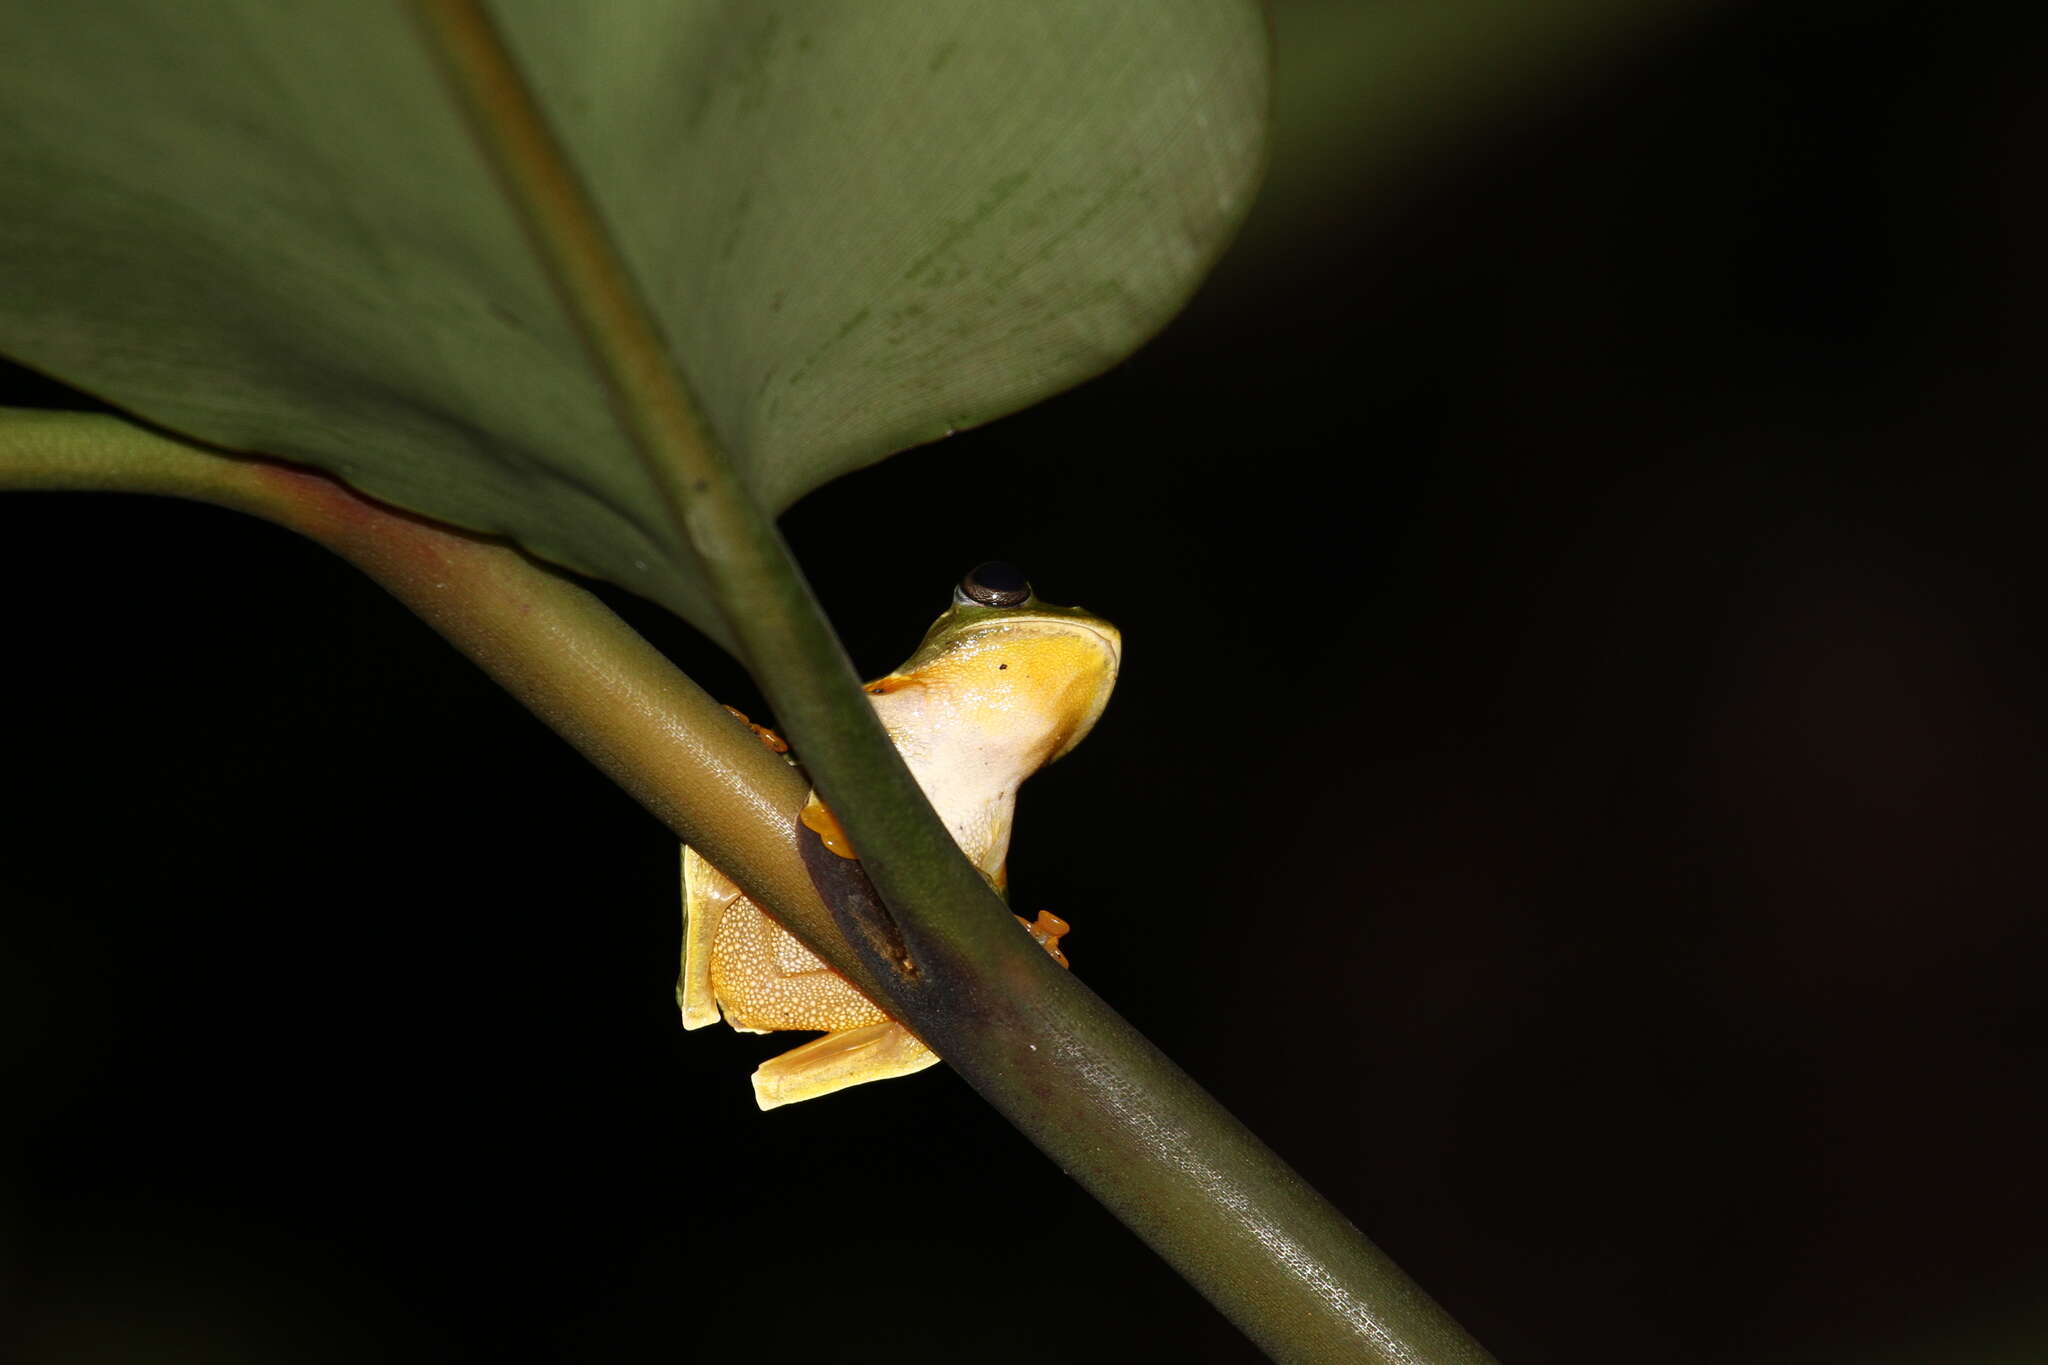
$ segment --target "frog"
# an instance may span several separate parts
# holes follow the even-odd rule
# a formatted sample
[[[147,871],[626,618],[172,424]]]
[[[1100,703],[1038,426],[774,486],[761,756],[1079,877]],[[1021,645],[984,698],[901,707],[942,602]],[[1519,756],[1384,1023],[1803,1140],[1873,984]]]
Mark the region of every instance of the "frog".
[[[1121,635],[1115,626],[1085,609],[1042,602],[1020,570],[992,560],[968,572],[953,589],[952,601],[902,666],[862,686],[878,717],[928,800],[967,858],[996,891],[1007,899],[1007,865],[1018,787],[1031,774],[1071,752],[1092,729],[1107,705],[1121,666]],[[740,1032],[814,1031],[823,1035],[765,1061],[753,1074],[754,1099],[763,1111],[927,1069],[941,1059],[925,1043],[789,932],[712,864],[685,845],[682,851],[684,940],[677,994],[684,1029],[699,1029],[721,1021]],[[813,789],[799,820],[809,833],[842,858],[857,856],[835,817]],[[1066,920],[1043,910],[1033,922],[1016,917],[1025,931],[1063,967]],[[788,747],[766,727],[752,726],[771,748]]]

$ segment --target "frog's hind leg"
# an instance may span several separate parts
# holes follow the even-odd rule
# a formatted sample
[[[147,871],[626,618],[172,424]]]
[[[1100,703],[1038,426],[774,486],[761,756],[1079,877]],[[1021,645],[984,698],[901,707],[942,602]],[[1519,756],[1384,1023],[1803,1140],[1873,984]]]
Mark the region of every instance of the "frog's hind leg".
[[[911,1074],[935,1064],[940,1058],[899,1023],[888,1022],[830,1033],[763,1063],[752,1076],[756,1100],[762,1111],[817,1097],[854,1085]]]

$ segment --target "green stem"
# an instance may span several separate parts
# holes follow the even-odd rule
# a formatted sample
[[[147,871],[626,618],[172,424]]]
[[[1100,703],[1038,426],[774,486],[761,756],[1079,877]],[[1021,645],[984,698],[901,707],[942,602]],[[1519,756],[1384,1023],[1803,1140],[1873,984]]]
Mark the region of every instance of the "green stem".
[[[1284,1359],[1422,1362],[1486,1360],[1484,1352],[1340,1214],[1102,1002],[1015,930],[1006,907],[953,845],[875,718],[848,660],[773,525],[723,455],[604,224],[485,8],[478,0],[415,0],[427,40],[588,347],[628,432],[703,568],[744,656],[822,793],[846,827],[908,950],[907,961],[885,961],[861,934],[852,941],[884,988],[880,998],[1049,1155],[1137,1231],[1269,1353]]]
[[[513,549],[377,504],[323,475],[296,467],[227,455],[97,414],[0,409],[0,490],[105,490],[167,495],[229,507],[283,525],[335,551],[378,581],[677,833],[698,848],[838,968],[871,985],[813,886],[798,851],[796,817],[808,794],[802,778],[591,594]]]

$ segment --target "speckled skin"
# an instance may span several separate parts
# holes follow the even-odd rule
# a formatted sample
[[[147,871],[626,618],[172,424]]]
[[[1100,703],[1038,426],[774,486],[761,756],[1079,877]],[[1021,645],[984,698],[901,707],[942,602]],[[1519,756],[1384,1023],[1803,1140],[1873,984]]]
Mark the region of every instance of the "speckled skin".
[[[878,714],[927,797],[971,861],[999,888],[1003,885],[1017,786],[1034,771],[1070,750],[1092,727],[1107,701],[1120,665],[1120,637],[1113,626],[1078,609],[1052,608],[1033,599],[1015,608],[982,607],[956,596],[956,605],[936,622],[915,655],[898,670],[866,686]],[[678,996],[686,1029],[724,1020],[739,1031],[824,1030],[827,1036],[769,1061],[755,1075],[756,1098],[764,1109],[925,1068],[939,1059],[751,901],[723,873],[684,849],[685,951]]]
[[[722,1013],[727,1022],[741,1031],[815,1030],[838,1031],[889,1022],[889,1016],[743,894],[716,868],[688,851],[685,875],[687,903],[694,924],[715,915],[709,955],[709,982],[715,1009],[698,1023],[711,1023]]]

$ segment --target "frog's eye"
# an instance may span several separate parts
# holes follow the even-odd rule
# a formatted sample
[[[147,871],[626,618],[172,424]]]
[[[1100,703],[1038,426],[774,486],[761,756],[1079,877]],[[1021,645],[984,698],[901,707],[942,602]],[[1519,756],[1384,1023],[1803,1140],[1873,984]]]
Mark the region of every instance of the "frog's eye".
[[[1013,607],[1021,604],[1032,596],[1032,587],[1022,572],[1013,565],[1002,561],[989,561],[975,567],[962,580],[959,591],[963,598],[977,604],[990,607]]]

